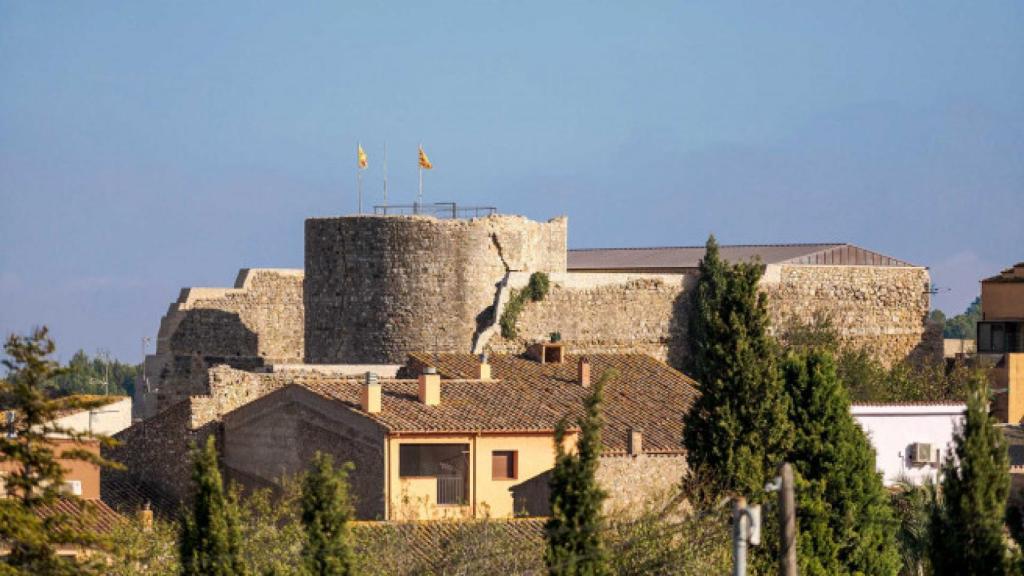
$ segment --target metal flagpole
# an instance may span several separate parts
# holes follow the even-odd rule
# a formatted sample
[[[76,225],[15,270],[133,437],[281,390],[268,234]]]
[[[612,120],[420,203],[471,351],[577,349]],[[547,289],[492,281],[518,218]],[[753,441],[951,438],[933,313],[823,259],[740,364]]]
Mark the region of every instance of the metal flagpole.
[[[383,159],[383,203],[385,210],[385,215],[387,210],[388,200],[387,170],[387,145],[385,140],[384,144]]]
[[[361,143],[357,143],[357,178],[358,200],[358,213],[361,214],[363,213],[362,206],[362,168],[360,164],[359,152],[361,149]]]
[[[420,159],[421,154],[422,156],[422,144],[420,143],[418,150],[418,168],[419,184],[417,200],[415,211],[417,214],[419,211],[419,207],[422,201],[423,183],[423,168]]]

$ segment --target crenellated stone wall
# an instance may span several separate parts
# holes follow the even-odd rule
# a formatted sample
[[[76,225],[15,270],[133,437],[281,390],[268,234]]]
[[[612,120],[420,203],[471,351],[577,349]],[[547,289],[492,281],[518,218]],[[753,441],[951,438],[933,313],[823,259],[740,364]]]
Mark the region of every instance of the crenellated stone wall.
[[[428,216],[371,216],[310,219],[306,221],[305,334],[306,363],[402,363],[410,352],[427,350],[468,351],[481,324],[487,321],[500,284],[511,271],[565,272],[567,220],[559,217],[543,224],[517,216],[494,216],[465,220],[441,220]]]

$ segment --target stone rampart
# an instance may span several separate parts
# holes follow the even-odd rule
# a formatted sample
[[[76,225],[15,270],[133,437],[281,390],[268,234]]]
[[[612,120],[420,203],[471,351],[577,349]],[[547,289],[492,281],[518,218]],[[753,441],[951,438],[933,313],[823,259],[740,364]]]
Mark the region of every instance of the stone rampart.
[[[427,216],[359,216],[339,218],[314,218],[306,221],[305,294],[305,360],[309,363],[403,363],[409,352],[427,350],[470,351],[476,333],[489,319],[499,285],[510,271],[565,272],[567,220],[559,217],[544,224],[516,216],[495,216],[466,220],[442,220]]]
[[[938,355],[941,345],[934,333],[927,330],[930,279],[927,269],[918,267],[834,266],[812,265],[774,265],[768,266],[761,285],[769,297],[768,307],[772,325],[777,329],[792,321],[810,323],[820,316],[829,318],[838,332],[842,344],[867,350],[876,358],[887,364],[909,358]]]
[[[644,353],[679,366],[685,348],[687,295],[694,282],[694,276],[679,274],[622,274],[567,273],[550,275],[550,290],[544,300],[526,303],[517,320],[517,337],[513,340],[504,339],[498,332],[491,339],[486,349],[495,353],[519,353],[531,342],[547,339],[552,332],[559,332],[570,353]],[[516,274],[510,281],[510,288],[519,289],[526,285],[529,275]]]
[[[640,352],[682,367],[686,352],[688,296],[697,279],[692,274],[568,273],[551,275],[551,288],[545,300],[526,303],[516,322],[517,338],[510,341],[495,333],[485,347],[495,353],[519,353],[531,342],[547,339],[552,332],[558,332],[570,353]],[[864,348],[885,364],[909,358],[940,357],[940,336],[925,322],[929,307],[927,268],[911,267],[768,265],[761,284],[768,298],[768,310],[774,331],[793,321],[809,323],[820,317],[828,317],[838,332],[843,346]],[[511,290],[523,287],[529,274],[513,274],[508,280]]]

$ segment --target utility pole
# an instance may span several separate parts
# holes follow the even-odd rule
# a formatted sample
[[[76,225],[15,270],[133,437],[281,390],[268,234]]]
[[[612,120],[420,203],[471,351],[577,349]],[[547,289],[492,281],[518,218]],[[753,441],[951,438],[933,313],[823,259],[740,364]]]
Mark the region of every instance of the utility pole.
[[[110,366],[110,353],[105,349],[100,349],[97,351],[97,355],[104,363],[104,396],[109,395],[109,384],[110,376],[109,378]]]
[[[781,531],[780,572],[781,576],[797,576],[796,535],[796,512],[794,490],[794,480],[792,466],[784,461],[779,468],[780,483],[779,500],[779,519]]]
[[[733,576],[746,576],[747,570],[747,550],[750,545],[759,545],[761,541],[761,513],[760,505],[747,505],[745,497],[739,496],[734,499],[733,516],[733,551],[734,555]]]

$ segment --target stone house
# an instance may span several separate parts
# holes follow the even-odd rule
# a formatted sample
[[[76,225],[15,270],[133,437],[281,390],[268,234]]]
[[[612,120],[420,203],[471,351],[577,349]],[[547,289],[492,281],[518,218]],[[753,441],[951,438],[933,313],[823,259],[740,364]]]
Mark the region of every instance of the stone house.
[[[641,354],[597,354],[585,358],[561,354],[561,346],[547,345],[534,357],[495,355],[483,362],[471,353],[412,354],[398,374],[383,377],[334,375],[320,367],[300,367],[278,372],[249,372],[224,366],[211,369],[212,396],[193,398],[135,426],[118,437],[124,443],[108,455],[124,461],[137,482],[179,500],[188,497],[187,444],[211,433],[218,436],[225,476],[249,488],[276,486],[283,478],[306,470],[315,451],[331,454],[337,462],[353,462],[350,480],[359,518],[400,520],[544,515],[548,510],[547,478],[555,458],[554,431],[562,417],[572,422],[583,413],[583,403],[594,380],[612,369],[617,375],[605,385],[603,455],[598,478],[610,493],[609,507],[628,507],[678,482],[686,468],[681,444],[683,417],[697,395],[694,381],[662,362]]]

